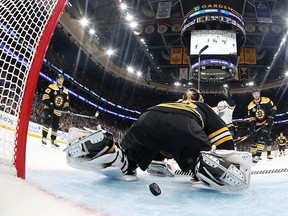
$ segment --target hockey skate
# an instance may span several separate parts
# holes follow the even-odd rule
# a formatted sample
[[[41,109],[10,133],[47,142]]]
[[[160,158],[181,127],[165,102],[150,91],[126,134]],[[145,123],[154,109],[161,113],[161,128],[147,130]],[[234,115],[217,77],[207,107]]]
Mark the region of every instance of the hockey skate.
[[[274,158],[270,155],[267,155],[267,160],[272,160]]]
[[[43,146],[47,146],[47,142],[46,138],[42,138],[41,142]]]
[[[257,164],[259,160],[259,156],[253,156],[252,160],[253,164]]]
[[[55,141],[57,140],[52,140],[51,143],[52,147],[58,149],[59,149],[60,145]]]
[[[68,134],[68,140],[69,146],[63,151],[66,151],[66,156],[67,164],[74,168],[81,169],[89,170],[99,172],[103,174],[112,178],[128,181],[132,181],[137,179],[136,170],[129,167],[129,163],[124,151],[118,144],[113,141],[113,135],[108,132],[102,130],[98,130],[93,133],[88,133],[79,129],[71,128]],[[78,134],[86,134],[77,138],[77,136],[72,132],[76,130]]]

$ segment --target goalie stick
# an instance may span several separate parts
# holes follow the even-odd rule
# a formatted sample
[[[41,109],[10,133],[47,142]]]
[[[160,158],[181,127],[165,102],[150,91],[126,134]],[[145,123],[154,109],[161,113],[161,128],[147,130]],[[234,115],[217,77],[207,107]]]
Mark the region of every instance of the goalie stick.
[[[70,114],[70,115],[84,118],[95,119],[99,116],[99,111],[96,112],[94,116],[91,116],[79,114],[71,112],[65,111],[61,111],[62,114]]]
[[[281,168],[277,169],[272,169],[252,171],[251,172],[252,175],[267,174],[275,173],[279,173],[288,172],[288,168]],[[176,169],[174,173],[175,176],[189,176],[193,177],[194,174],[192,170],[185,172],[179,169]]]

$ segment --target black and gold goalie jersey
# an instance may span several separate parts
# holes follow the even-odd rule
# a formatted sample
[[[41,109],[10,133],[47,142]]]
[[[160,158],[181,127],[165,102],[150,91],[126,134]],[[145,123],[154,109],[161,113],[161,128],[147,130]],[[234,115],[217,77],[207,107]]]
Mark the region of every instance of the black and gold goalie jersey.
[[[53,104],[53,108],[57,110],[64,110],[69,108],[69,93],[67,89],[63,87],[61,88],[58,87],[57,84],[51,84],[46,88],[45,92],[42,97],[42,100],[45,106],[44,109],[49,109],[52,104]]]
[[[214,112],[210,106],[202,102],[195,101],[191,100],[185,100],[181,102],[167,103],[160,104],[153,107],[149,108],[149,110],[155,110],[164,112],[175,113],[190,116],[197,121],[197,122],[201,127],[207,136],[210,142],[211,146],[214,145],[221,148],[223,146],[234,146],[233,139],[231,134],[224,121]]]
[[[278,138],[277,136],[276,143],[280,146],[285,146],[287,143],[287,139],[283,134],[281,137],[281,134]]]
[[[261,126],[266,124],[269,116],[273,118],[274,118],[277,109],[273,102],[269,98],[265,97],[260,97],[260,101],[259,103],[255,103],[254,99],[248,106],[248,114],[249,122],[257,126]]]

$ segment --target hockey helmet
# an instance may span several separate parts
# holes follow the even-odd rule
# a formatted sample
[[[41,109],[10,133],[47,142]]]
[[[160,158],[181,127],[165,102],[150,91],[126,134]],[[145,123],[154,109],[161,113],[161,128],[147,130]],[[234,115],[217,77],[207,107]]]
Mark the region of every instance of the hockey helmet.
[[[217,106],[218,107],[224,107],[228,106],[228,103],[224,100],[223,100],[219,102]]]
[[[197,89],[193,88],[188,88],[190,89],[187,89],[184,95],[184,99],[186,100],[187,99],[196,100],[194,101],[199,101],[203,102],[204,100],[201,94]]]

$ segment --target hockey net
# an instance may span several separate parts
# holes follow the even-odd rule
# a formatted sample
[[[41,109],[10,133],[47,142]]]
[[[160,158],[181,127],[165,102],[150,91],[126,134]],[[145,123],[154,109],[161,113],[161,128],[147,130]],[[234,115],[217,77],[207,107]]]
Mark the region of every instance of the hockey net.
[[[67,0],[1,0],[0,5],[0,68],[1,72],[0,77],[0,163],[9,166],[16,172],[18,177],[25,178],[26,143],[30,113],[35,90],[45,53],[60,16],[65,6]]]

